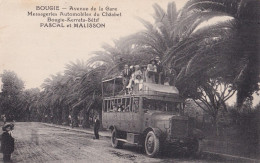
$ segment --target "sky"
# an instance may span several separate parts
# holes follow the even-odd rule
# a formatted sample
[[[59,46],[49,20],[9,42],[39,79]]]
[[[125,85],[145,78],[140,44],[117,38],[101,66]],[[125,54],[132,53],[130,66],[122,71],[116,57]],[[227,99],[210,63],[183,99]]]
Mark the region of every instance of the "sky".
[[[30,88],[39,87],[50,74],[55,74],[64,70],[65,65],[71,61],[75,62],[78,59],[87,60],[93,51],[100,50],[101,45],[105,42],[110,44],[115,39],[131,34],[144,29],[141,23],[135,18],[138,17],[152,21],[153,10],[152,5],[156,2],[165,9],[169,1],[151,0],[147,1],[143,0],[91,0],[65,0],[61,1],[55,0],[0,0],[0,73],[2,73],[4,69],[15,71],[20,78],[25,81],[26,88]],[[35,11],[36,6],[58,5],[62,7],[66,7],[71,6],[75,7],[108,6],[111,8],[116,8],[121,11],[122,15],[121,17],[101,17],[102,21],[106,23],[106,29],[91,29],[87,28],[83,29],[40,28],[38,23],[45,21],[45,19],[41,17],[31,17],[27,16],[27,11]],[[178,9],[184,4],[183,1],[176,1]]]
[[[144,29],[143,25],[135,18],[139,17],[152,22],[153,7],[151,6],[155,3],[159,4],[162,8],[166,9],[168,2],[173,1],[163,0],[78,0],[0,0],[0,75],[5,70],[13,70],[25,83],[26,89],[38,87],[43,83],[44,79],[48,78],[52,74],[64,71],[65,65],[71,61],[75,62],[77,59],[82,60],[87,60],[91,55],[93,51],[101,50],[101,45],[104,43],[112,43],[114,39],[115,39],[132,34]],[[36,6],[60,6],[60,8],[66,8],[70,6],[77,7],[86,7],[91,8],[92,6],[99,7],[104,7],[117,8],[118,12],[122,13],[122,17],[101,17],[99,20],[107,24],[104,29],[97,29],[84,28],[80,29],[70,28],[40,28],[39,23],[46,22],[46,18],[27,16],[29,10],[30,11],[36,12]],[[187,0],[175,0],[177,9],[180,9]],[[52,12],[50,11],[41,11],[44,12]]]

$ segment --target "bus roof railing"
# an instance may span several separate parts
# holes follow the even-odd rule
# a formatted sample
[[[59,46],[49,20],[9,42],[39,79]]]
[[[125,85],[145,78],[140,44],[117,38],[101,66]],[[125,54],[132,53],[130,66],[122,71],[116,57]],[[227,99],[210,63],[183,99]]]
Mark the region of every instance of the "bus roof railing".
[[[122,90],[118,92],[112,92],[114,91],[108,92],[107,91],[104,95],[104,97],[114,96],[129,95],[144,95],[161,96],[170,96],[175,97],[179,96],[179,92],[177,88],[174,86],[164,85],[152,83],[148,83],[142,82],[144,83],[133,84],[133,89],[127,91],[128,93]]]
[[[151,83],[142,82],[144,83],[139,83],[135,89],[137,89],[137,93],[138,92],[153,91],[158,92],[170,94],[179,94],[179,93],[178,89],[174,86],[166,85]]]

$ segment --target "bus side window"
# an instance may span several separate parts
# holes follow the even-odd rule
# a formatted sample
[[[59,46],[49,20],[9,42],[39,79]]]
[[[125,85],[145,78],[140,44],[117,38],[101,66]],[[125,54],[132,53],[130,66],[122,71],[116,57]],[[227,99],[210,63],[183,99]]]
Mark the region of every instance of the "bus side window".
[[[125,107],[124,112],[129,112],[131,107],[130,98],[125,98],[124,102],[125,100]]]
[[[117,110],[118,112],[122,112],[124,109],[124,104],[123,106],[124,99],[118,99],[117,102]]]
[[[120,101],[118,111],[120,112],[124,112],[125,108],[125,98],[124,98],[120,99]]]
[[[139,110],[139,98],[133,98],[132,112],[133,112],[137,113]]]
[[[111,112],[117,112],[117,99],[113,99],[115,100],[111,100]]]
[[[103,102],[103,111],[106,112],[107,112],[107,106],[106,108],[107,104],[107,101],[105,99]]]
[[[111,109],[111,104],[110,100],[107,100],[107,111],[109,112]]]
[[[104,108],[105,106],[107,113],[109,111],[108,104],[108,100],[105,100],[105,105]]]

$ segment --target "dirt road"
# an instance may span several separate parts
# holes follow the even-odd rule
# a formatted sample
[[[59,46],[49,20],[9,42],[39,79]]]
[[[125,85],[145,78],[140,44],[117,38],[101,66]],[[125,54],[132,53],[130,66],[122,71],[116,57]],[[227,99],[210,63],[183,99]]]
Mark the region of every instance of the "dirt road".
[[[13,162],[35,163],[56,162],[62,162],[69,163],[78,162],[95,163],[100,162],[104,163],[115,162],[163,162],[172,162],[176,163],[181,162],[213,162],[215,161],[203,160],[194,160],[193,158],[189,158],[181,157],[177,158],[170,155],[163,156],[159,158],[148,158],[145,154],[141,152],[138,147],[134,146],[127,145],[122,148],[124,149],[115,149],[111,147],[110,140],[102,136],[100,140],[93,140],[92,135],[84,133],[52,127],[50,127],[40,123],[15,123],[14,138],[15,136],[15,151],[12,155]],[[2,157],[1,155],[0,161],[2,161]]]

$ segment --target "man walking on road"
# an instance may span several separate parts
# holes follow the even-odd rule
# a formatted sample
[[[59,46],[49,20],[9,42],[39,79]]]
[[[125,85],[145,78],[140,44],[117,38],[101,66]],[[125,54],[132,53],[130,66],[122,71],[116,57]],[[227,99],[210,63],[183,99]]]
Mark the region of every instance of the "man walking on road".
[[[4,124],[6,124],[6,118],[4,114],[3,119]]]
[[[99,134],[98,134],[100,126],[100,122],[97,116],[95,116],[94,125],[94,132],[95,136],[94,139],[99,139]]]
[[[11,162],[11,155],[14,151],[14,139],[12,135],[12,130],[14,129],[14,125],[12,124],[7,124],[1,129],[4,131],[2,135],[1,148],[1,150],[3,154],[3,161],[6,162]]]

